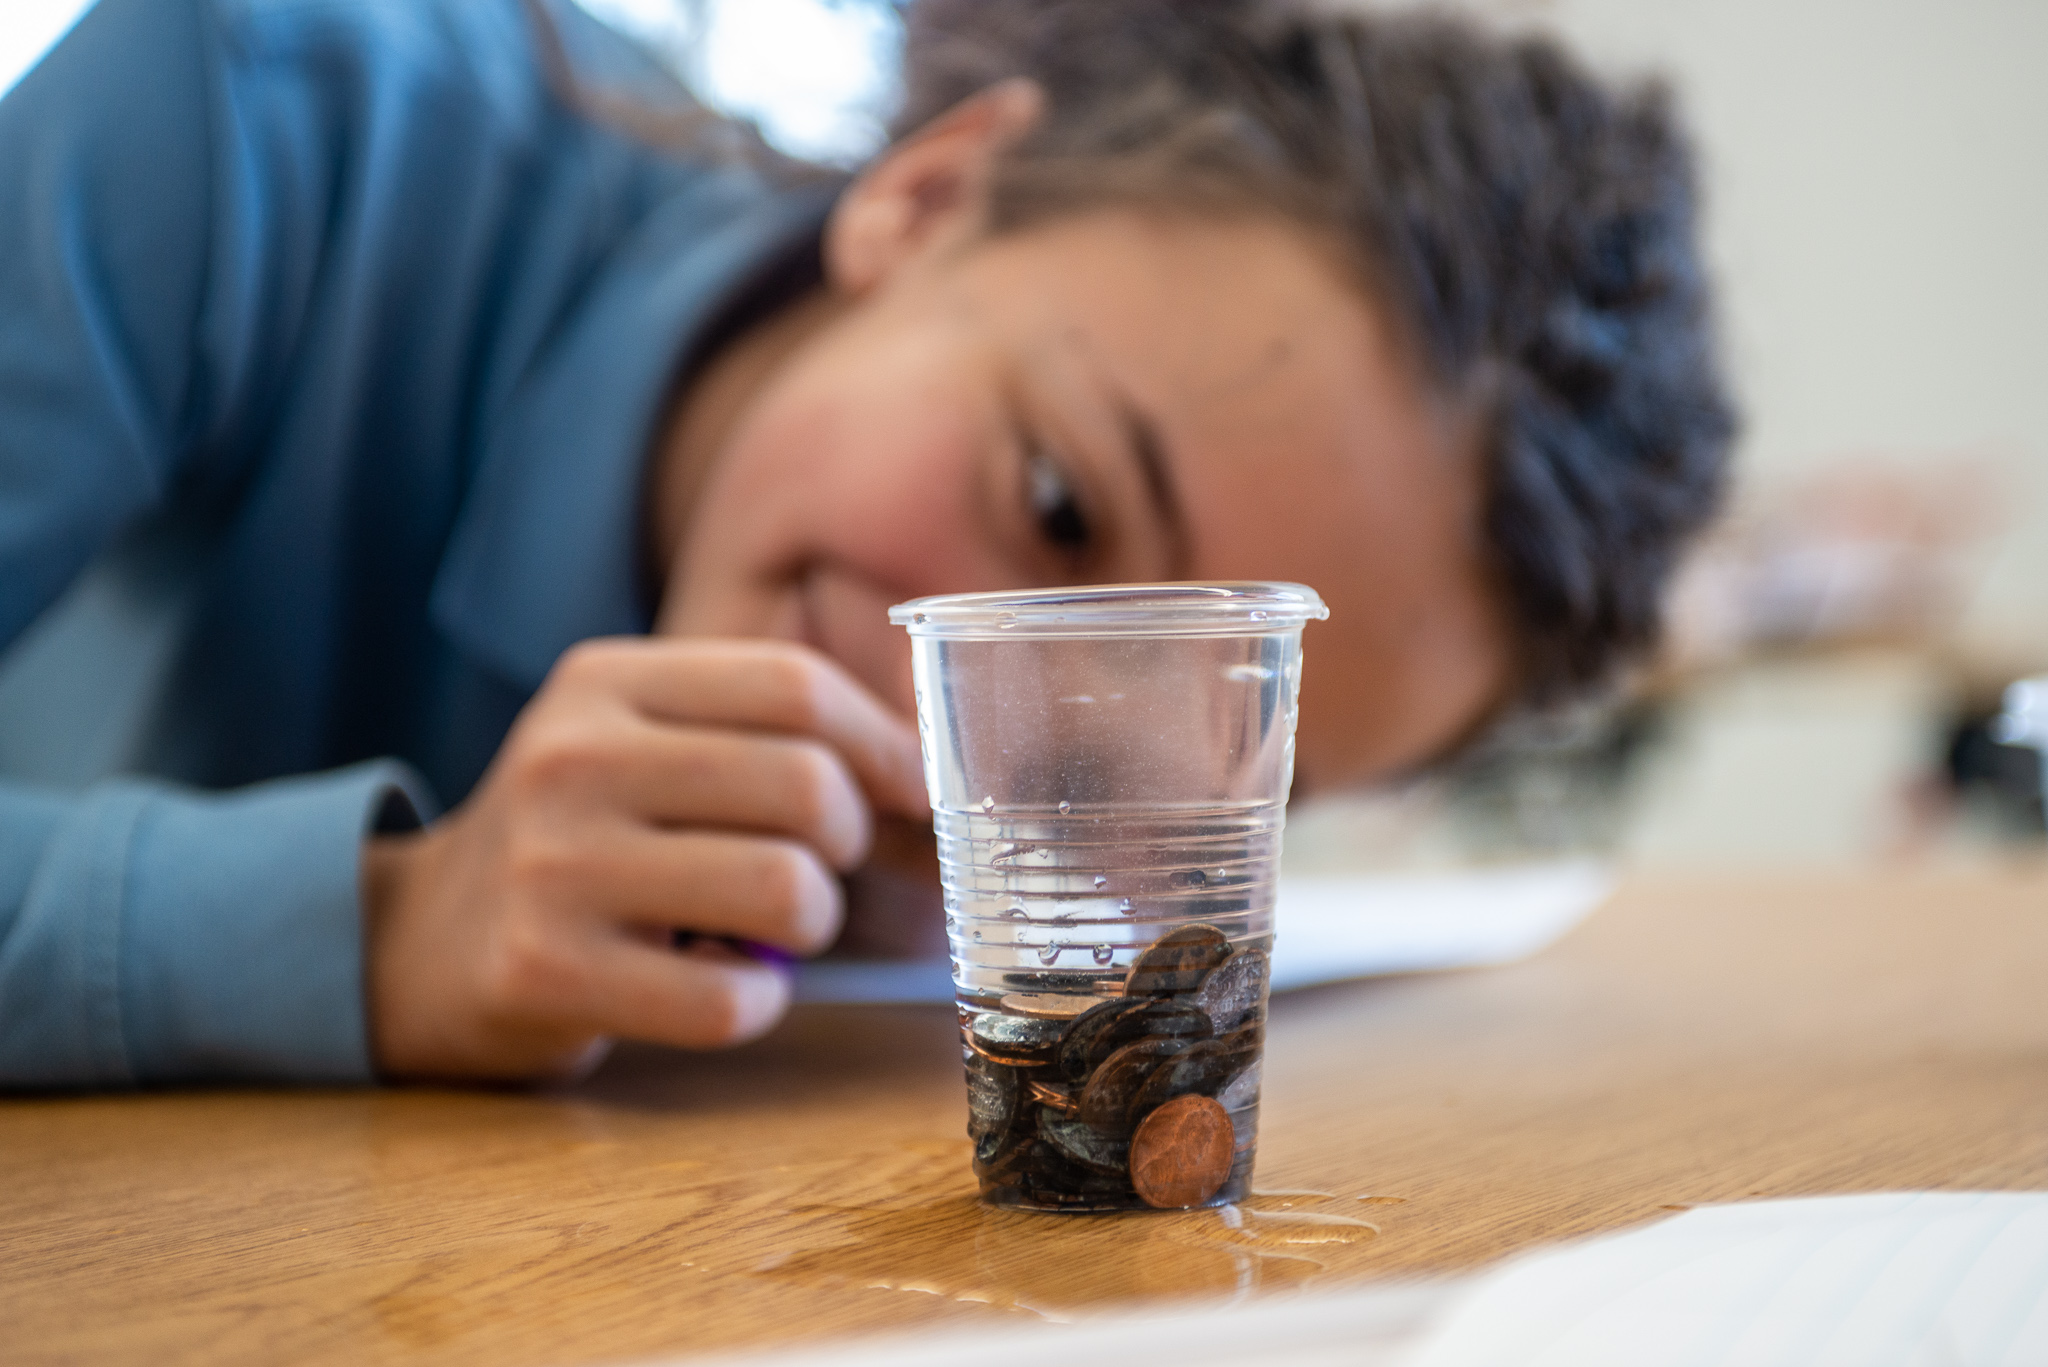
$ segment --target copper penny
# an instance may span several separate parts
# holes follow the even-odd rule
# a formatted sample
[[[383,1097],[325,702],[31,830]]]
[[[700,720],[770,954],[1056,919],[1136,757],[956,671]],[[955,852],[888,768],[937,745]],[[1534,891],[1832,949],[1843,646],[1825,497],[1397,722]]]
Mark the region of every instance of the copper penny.
[[[1196,1094],[1172,1099],[1145,1117],[1132,1137],[1129,1153],[1130,1178],[1138,1195],[1150,1206],[1165,1209],[1197,1206],[1212,1197],[1229,1177],[1234,1159],[1235,1136],[1229,1115],[1217,1101]]]
[[[1063,1114],[1072,1115],[1079,1111],[1079,1101],[1071,1088],[1043,1081],[1031,1081],[1029,1087],[1032,1098],[1040,1104]]]

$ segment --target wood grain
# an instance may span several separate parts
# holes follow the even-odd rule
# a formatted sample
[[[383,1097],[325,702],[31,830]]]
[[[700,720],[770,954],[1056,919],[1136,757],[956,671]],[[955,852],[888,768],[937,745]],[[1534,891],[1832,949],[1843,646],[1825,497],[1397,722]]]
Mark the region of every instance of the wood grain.
[[[1270,1221],[1234,1234],[1214,1214],[1067,1217],[984,1212],[973,1203],[949,1010],[808,1010],[763,1044],[719,1058],[624,1050],[587,1084],[546,1094],[416,1090],[192,1093],[0,1102],[0,1359],[11,1362],[558,1363],[604,1361],[937,1322],[965,1324],[1161,1297],[1201,1297],[1467,1267],[1527,1244],[1653,1219],[1670,1207],[1747,1197],[1911,1187],[2048,1188],[2048,867],[1970,873],[1640,881],[1556,949],[1513,969],[1385,980],[1292,994],[1274,1006],[1258,1186],[1329,1193],[1262,1198]],[[1378,1237],[1329,1243],[1352,1226],[1287,1226],[1288,1208],[1371,1219]]]

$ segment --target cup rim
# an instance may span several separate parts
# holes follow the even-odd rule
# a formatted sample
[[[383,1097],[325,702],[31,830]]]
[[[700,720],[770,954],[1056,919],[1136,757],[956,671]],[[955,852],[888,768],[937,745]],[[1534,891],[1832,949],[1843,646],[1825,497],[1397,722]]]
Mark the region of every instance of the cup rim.
[[[1328,609],[1314,590],[1295,582],[1221,581],[1111,584],[930,596],[893,605],[888,620],[909,630],[911,635],[1003,639],[1040,635],[1258,635],[1297,630],[1308,621],[1327,619]]]

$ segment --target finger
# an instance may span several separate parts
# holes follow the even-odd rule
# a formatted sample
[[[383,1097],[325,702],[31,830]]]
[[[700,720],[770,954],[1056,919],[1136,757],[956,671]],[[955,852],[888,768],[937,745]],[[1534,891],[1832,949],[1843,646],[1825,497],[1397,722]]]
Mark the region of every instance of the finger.
[[[768,1031],[788,1008],[791,987],[786,974],[739,957],[686,953],[648,946],[626,936],[593,935],[582,948],[583,965],[577,998],[560,1004],[573,1011],[579,1022],[602,1034],[692,1049],[718,1048],[746,1042]]]
[[[740,727],[816,737],[843,755],[857,780],[878,806],[916,816],[928,812],[916,728],[893,712],[835,662],[813,650],[783,641],[631,639],[585,642],[566,655],[557,669],[572,686],[586,678],[622,695],[645,716],[672,723]]]
[[[665,832],[641,828],[614,828],[579,839],[558,870],[557,904],[585,906],[600,918],[631,925],[673,928],[758,941],[801,954],[817,953],[834,941],[843,919],[843,888],[810,848],[790,840],[699,831]]]
[[[866,859],[874,831],[868,803],[839,752],[818,741],[727,730],[634,723],[597,742],[606,752],[585,768],[606,803],[653,822],[761,832],[789,837],[810,845],[838,870],[849,871]]]

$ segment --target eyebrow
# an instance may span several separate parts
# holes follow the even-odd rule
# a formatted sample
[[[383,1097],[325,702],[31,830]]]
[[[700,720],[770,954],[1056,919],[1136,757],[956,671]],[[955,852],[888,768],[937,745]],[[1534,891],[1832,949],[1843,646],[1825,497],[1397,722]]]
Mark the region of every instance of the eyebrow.
[[[1115,402],[1118,417],[1128,443],[1139,465],[1148,497],[1167,540],[1167,578],[1173,581],[1186,578],[1189,571],[1190,551],[1184,514],[1156,424],[1126,398],[1119,396]]]

